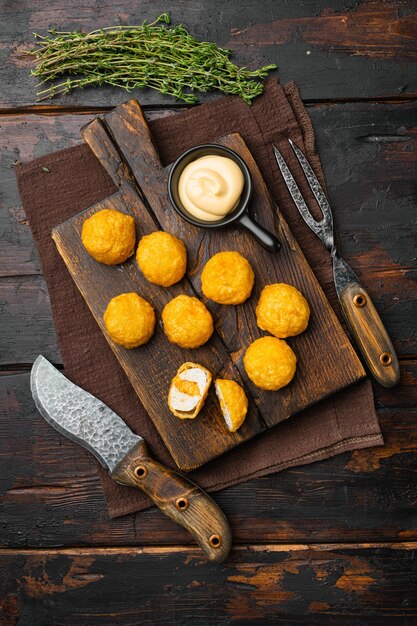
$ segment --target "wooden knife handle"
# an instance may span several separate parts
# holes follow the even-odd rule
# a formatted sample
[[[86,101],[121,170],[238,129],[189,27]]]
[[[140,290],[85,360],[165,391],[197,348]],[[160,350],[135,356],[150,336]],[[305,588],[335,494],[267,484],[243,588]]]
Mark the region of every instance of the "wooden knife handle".
[[[351,283],[338,295],[349,327],[374,378],[384,387],[392,387],[398,383],[400,375],[398,359],[388,334],[366,290],[358,283]]]
[[[165,467],[149,456],[146,444],[142,439],[117,466],[111,474],[114,479],[121,484],[140,488],[148,495],[165,515],[188,530],[197,541],[209,560],[219,562],[226,558],[231,548],[231,530],[225,515],[214,501],[203,491],[193,483],[178,473]]]

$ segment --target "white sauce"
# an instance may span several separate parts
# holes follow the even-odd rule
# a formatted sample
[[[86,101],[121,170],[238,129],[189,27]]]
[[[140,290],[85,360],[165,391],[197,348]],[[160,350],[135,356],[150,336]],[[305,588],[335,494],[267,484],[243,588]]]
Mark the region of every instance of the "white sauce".
[[[184,207],[192,216],[205,221],[216,221],[226,216],[237,206],[244,187],[244,178],[240,166],[229,158],[216,155],[209,155],[195,160],[187,165],[181,174],[178,185],[178,191],[180,199]]]

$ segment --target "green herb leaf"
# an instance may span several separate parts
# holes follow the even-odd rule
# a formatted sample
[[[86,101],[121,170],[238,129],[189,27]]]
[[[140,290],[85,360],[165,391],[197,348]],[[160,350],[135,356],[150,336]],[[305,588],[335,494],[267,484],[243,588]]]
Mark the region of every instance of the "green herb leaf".
[[[170,24],[170,16],[167,12],[160,15],[151,23],[144,22],[140,25],[106,27],[87,33],[50,30],[47,36],[35,34],[37,48],[25,52],[35,57],[37,65],[31,73],[39,78],[39,86],[52,80],[53,84],[37,93],[40,101],[62,93],[70,93],[73,89],[108,84],[130,91],[135,88],[148,87],[189,103],[197,102],[196,92],[202,93],[215,89],[227,94],[236,94],[249,104],[263,91],[263,85],[258,79],[265,78],[271,70],[276,69],[277,65],[271,64],[252,71],[244,67],[240,68],[230,61],[231,50],[222,49],[214,43],[198,41],[181,25],[168,28],[164,24]]]

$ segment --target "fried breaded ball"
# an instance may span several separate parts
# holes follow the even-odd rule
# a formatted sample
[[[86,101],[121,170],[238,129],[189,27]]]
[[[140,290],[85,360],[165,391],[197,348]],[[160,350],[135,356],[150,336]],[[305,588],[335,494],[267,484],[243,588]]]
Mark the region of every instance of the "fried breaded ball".
[[[141,239],[136,253],[136,257],[139,267],[148,281],[161,286],[168,287],[176,283],[182,279],[186,271],[187,257],[186,247],[182,241],[176,237],[164,231],[157,231],[145,236]]]
[[[104,316],[104,320],[107,331],[111,338],[118,344],[128,348],[135,348],[148,342],[153,335],[155,324],[155,315],[153,307],[144,299],[134,292],[119,295],[111,299],[106,309]]]
[[[164,308],[162,314],[162,318],[165,332],[169,341],[178,345],[183,348],[196,348],[204,344],[209,339],[213,332],[213,320],[211,315],[203,303],[196,298],[184,295],[179,295],[169,302]]]
[[[135,222],[133,217],[113,209],[104,209],[90,216],[83,224],[81,236],[83,245],[91,256],[96,260],[107,265],[113,265],[122,263],[134,253],[134,249],[136,237],[135,230]]]
[[[242,303],[250,296],[254,282],[254,273],[250,264],[239,252],[233,251],[224,251],[216,254],[208,260],[204,268],[201,276],[202,284],[202,291],[206,297],[220,304],[231,304],[236,305]]]
[[[256,339],[247,349],[243,359],[246,372],[254,384],[262,389],[275,391],[287,385],[293,379],[296,369],[296,356],[288,344],[283,340],[269,336]]]
[[[294,286],[283,283],[278,283],[265,286],[261,293],[256,310],[257,324],[261,329],[269,332],[273,335],[280,338],[284,338],[297,335],[306,330],[309,321],[310,313],[309,304],[302,294]]]
[[[215,379],[215,389],[218,397],[225,422],[227,427],[230,432],[235,432],[243,423],[247,414],[248,402],[245,392],[241,386],[233,380],[223,379]]]

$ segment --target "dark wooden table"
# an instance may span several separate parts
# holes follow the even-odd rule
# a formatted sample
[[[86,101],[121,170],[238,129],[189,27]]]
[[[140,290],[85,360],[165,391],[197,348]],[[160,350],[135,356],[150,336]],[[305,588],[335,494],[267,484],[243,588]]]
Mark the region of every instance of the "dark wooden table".
[[[29,388],[29,369],[39,352],[57,364],[61,363],[45,284],[16,186],[12,165],[78,143],[80,127],[98,112],[106,111],[127,98],[124,92],[108,89],[79,92],[41,106],[35,103],[35,82],[28,76],[30,63],[18,53],[32,41],[31,33],[55,25],[64,30],[139,22],[165,11],[170,5],[159,1],[61,0],[54,2],[3,0],[0,4],[0,142],[1,146],[0,303],[0,448],[0,625],[202,625],[326,624],[406,626],[417,623],[417,479],[417,289],[416,221],[417,213],[417,6],[415,0],[310,0],[184,1],[171,2],[173,20],[184,22],[196,36],[233,48],[238,62],[252,66],[277,61],[282,82],[293,78],[299,85],[316,130],[343,254],[372,295],[393,340],[401,361],[402,381],[394,391],[373,387],[386,446],[354,452],[233,487],[215,495],[234,527],[234,550],[224,566],[207,565],[188,535],[154,510],[110,522],[92,459],[50,428],[35,410]],[[181,107],[153,92],[137,94],[149,118],[176,113]]]

